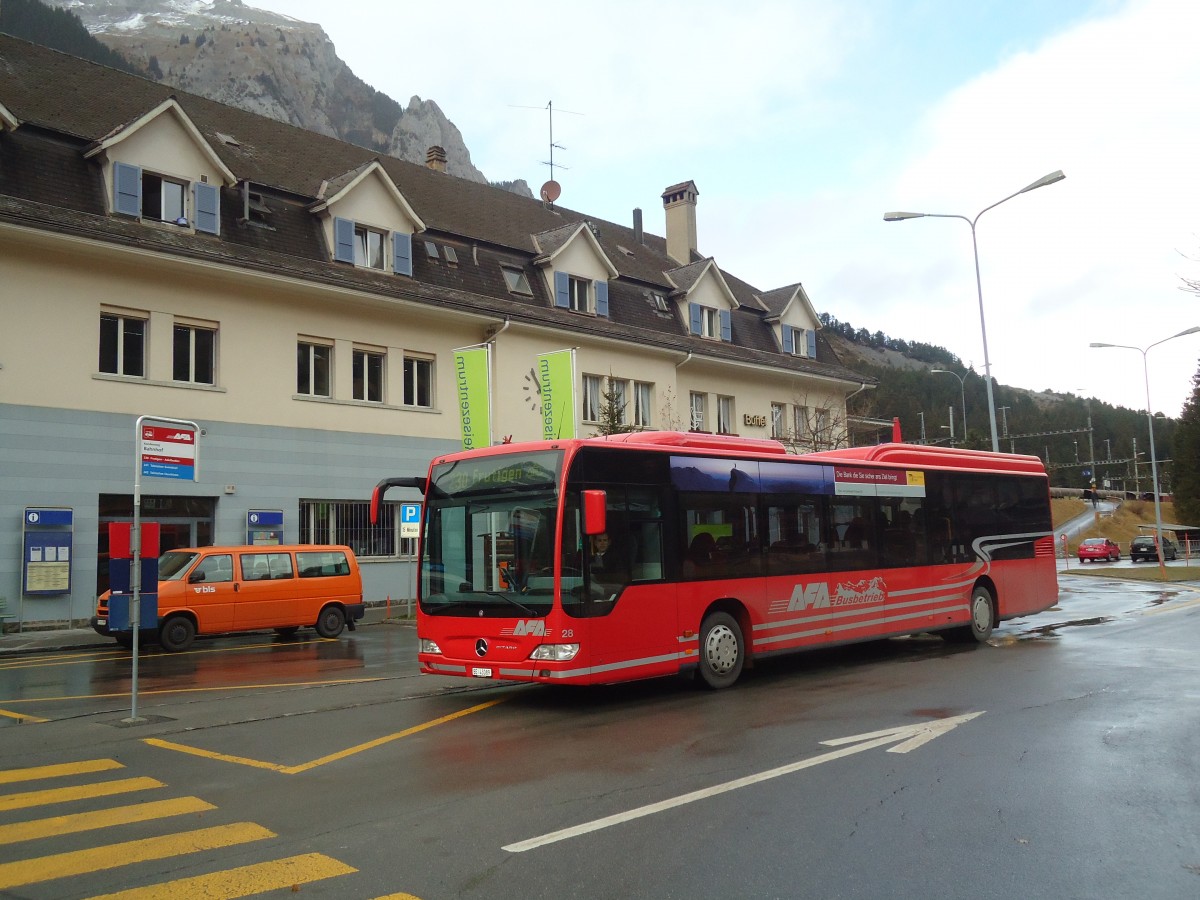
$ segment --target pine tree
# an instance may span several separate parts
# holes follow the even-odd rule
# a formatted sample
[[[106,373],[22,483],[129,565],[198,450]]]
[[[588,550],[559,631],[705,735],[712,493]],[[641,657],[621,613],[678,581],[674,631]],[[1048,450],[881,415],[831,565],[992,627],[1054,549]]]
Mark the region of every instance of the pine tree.
[[[622,393],[618,393],[613,377],[611,373],[605,384],[605,388],[601,393],[601,402],[599,410],[599,426],[595,434],[601,436],[631,432],[638,429],[629,423],[626,411],[628,404]]]
[[[1193,378],[1193,391],[1184,407],[1173,438],[1172,453],[1174,460],[1174,499],[1176,513],[1179,521],[1188,524],[1200,524],[1200,369]]]

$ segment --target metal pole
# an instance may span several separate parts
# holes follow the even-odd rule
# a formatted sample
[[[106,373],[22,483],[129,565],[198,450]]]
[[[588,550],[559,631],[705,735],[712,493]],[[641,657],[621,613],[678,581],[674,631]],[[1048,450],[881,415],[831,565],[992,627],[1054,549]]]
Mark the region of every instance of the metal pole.
[[[975,220],[970,222],[977,284],[977,291],[983,348],[987,398],[992,451],[999,452],[999,445],[995,405],[987,340],[978,251],[976,235],[976,223],[985,210],[977,216]]]
[[[1151,345],[1142,351],[1146,396],[1150,449],[1152,477],[1151,487],[1154,499],[1156,534],[1156,549],[1162,580],[1166,580],[1164,556],[1162,548],[1162,522],[1158,483],[1158,474],[1155,447],[1153,414],[1151,410],[1147,355],[1150,348],[1155,345]]]

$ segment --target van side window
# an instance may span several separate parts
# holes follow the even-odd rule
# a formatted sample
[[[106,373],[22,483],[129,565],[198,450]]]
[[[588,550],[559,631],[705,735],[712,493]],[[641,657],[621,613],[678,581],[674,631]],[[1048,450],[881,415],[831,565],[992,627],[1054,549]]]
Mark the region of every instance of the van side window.
[[[241,555],[241,573],[243,581],[286,579],[293,577],[291,558],[289,553],[249,553]]]
[[[232,556],[228,554],[215,554],[202,559],[189,576],[189,583],[217,583],[233,581],[233,569]]]
[[[350,575],[350,568],[345,553],[341,551],[298,551],[296,555],[300,578],[339,576]]]

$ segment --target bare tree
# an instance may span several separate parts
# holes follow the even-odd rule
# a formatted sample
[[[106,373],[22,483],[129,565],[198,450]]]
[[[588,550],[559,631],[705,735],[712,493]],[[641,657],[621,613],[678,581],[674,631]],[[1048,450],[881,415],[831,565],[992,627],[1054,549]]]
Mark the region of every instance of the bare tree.
[[[806,393],[793,395],[791,407],[792,413],[791,421],[772,422],[772,431],[791,453],[799,454],[850,447],[849,432],[845,404],[840,405],[827,396],[814,400]],[[773,407],[773,417],[777,409],[786,418],[788,407]]]
[[[667,387],[663,393],[663,405],[660,411],[662,429],[670,431],[684,431],[689,430],[680,418],[676,409],[676,400],[673,388]]]

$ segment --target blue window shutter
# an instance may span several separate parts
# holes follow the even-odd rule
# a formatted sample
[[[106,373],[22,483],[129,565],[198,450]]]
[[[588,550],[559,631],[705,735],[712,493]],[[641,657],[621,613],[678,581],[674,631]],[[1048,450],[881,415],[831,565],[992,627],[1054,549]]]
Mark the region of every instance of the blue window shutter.
[[[731,312],[728,310],[719,310],[720,332],[720,337],[723,342],[731,342]]]
[[[412,276],[413,269],[412,262],[412,234],[393,232],[392,236],[393,246],[393,273]]]
[[[809,358],[816,358],[816,347],[815,330],[809,329],[806,334],[807,336],[807,354]]]
[[[115,161],[113,169],[114,185],[114,211],[119,214],[140,217],[141,205],[141,168]]]
[[[569,308],[569,276],[564,272],[556,271],[554,279],[555,289],[555,307]]]
[[[354,263],[354,234],[355,224],[353,220],[334,217],[335,253],[334,257],[336,261]]]
[[[794,334],[792,326],[786,325],[782,325],[783,345],[784,354],[794,354]]]
[[[701,335],[702,331],[702,311],[699,304],[688,302],[690,332],[695,335]]]
[[[194,184],[195,202],[195,227],[197,231],[218,235],[220,231],[220,195],[217,187],[206,183],[198,182]]]
[[[595,281],[596,311],[597,316],[608,317],[609,313],[609,283],[605,280]]]

